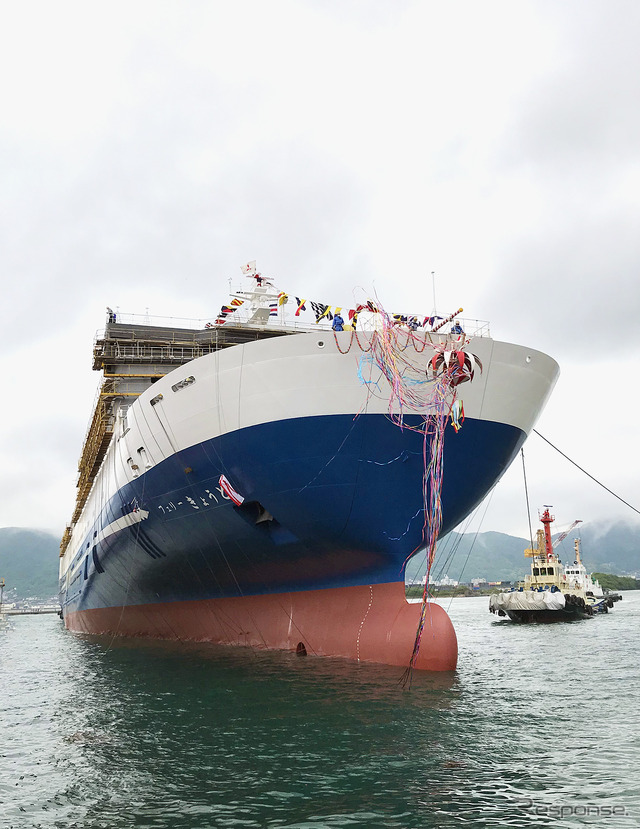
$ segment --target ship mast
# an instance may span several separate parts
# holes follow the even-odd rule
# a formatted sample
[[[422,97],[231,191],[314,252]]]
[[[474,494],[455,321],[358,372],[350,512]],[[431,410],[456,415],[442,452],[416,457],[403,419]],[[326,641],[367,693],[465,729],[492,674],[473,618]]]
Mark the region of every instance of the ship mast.
[[[576,538],[575,540],[574,538],[575,559],[578,565],[582,564],[581,563],[580,550],[580,542],[578,538]]]

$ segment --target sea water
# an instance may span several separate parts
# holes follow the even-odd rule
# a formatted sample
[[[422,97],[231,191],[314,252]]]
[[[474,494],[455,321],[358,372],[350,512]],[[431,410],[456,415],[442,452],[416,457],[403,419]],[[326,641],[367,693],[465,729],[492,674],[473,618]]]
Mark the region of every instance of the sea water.
[[[640,626],[640,592],[628,592],[609,614],[572,623],[520,626],[488,614],[488,597],[445,601],[460,640],[459,667],[454,674],[414,674],[410,687],[402,686],[402,669],[330,659],[200,645],[89,638],[68,633],[55,615],[14,617],[0,633],[0,828],[27,829],[34,827],[206,829],[210,827],[400,827],[572,827],[577,826],[636,827],[640,825],[640,682],[637,649]]]

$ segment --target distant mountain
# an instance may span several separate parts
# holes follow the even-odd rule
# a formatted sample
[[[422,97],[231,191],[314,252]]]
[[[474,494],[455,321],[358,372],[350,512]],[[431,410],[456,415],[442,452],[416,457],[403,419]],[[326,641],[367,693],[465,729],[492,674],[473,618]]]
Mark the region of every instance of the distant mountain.
[[[581,533],[583,558],[587,567],[602,572],[638,577],[640,573],[640,524],[636,524],[624,522],[589,524],[584,525]],[[569,536],[564,543],[574,536]]]
[[[45,600],[57,595],[58,589],[59,537],[43,531],[20,528],[0,528],[0,578],[4,578],[6,583],[5,598],[15,597],[19,599],[34,598]]]
[[[481,578],[490,581],[522,579],[525,563],[523,550],[531,544],[523,539],[496,532],[488,532],[476,534],[461,534],[454,531],[441,539],[437,546],[435,561],[432,573],[433,580],[446,576],[457,581],[469,582],[474,578]],[[407,580],[422,579],[426,566],[425,555],[419,553],[407,563]]]
[[[473,534],[460,534],[452,531],[438,543],[432,577],[437,579],[446,575],[455,580],[468,582],[474,578],[484,578],[489,581],[521,579],[529,569],[529,561],[523,555],[525,549],[530,546],[530,540],[493,532]],[[583,524],[563,540],[556,549],[564,562],[572,562],[574,558],[573,539],[578,536],[581,540],[582,560],[588,570],[636,577],[640,576],[640,523],[618,521],[618,522]],[[418,554],[407,564],[407,578],[422,578],[425,570],[424,554]]]

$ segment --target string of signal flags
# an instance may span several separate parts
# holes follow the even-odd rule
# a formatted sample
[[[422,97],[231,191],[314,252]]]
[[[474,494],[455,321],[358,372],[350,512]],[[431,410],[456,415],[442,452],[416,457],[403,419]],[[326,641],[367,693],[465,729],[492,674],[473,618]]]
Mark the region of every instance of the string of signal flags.
[[[280,291],[274,301],[269,303],[270,316],[277,316],[280,308],[294,301],[295,307],[294,316],[299,318],[301,313],[307,311],[308,304],[315,315],[316,325],[324,320],[330,322],[337,316],[343,317],[343,307],[311,300]],[[431,331],[437,331],[461,313],[464,309],[460,308],[445,318],[437,315],[420,317],[413,315],[395,313],[390,315],[390,319],[396,324],[407,325],[410,329],[427,328]],[[356,328],[358,316],[361,312],[384,313],[372,300],[346,310],[347,321],[344,328]],[[227,304],[222,306],[219,314],[215,321],[215,325],[221,325],[244,304],[245,300],[235,297]],[[266,285],[273,287],[272,282],[258,273],[255,259],[241,267],[243,274],[256,280],[258,286]]]

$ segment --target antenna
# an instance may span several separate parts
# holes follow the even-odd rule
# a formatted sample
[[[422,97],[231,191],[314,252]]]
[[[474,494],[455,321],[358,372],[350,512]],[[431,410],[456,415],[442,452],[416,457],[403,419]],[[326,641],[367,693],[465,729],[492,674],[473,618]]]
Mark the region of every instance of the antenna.
[[[435,279],[435,272],[433,271],[431,272],[432,280],[433,302],[433,315],[435,316],[437,312],[436,303]]]

